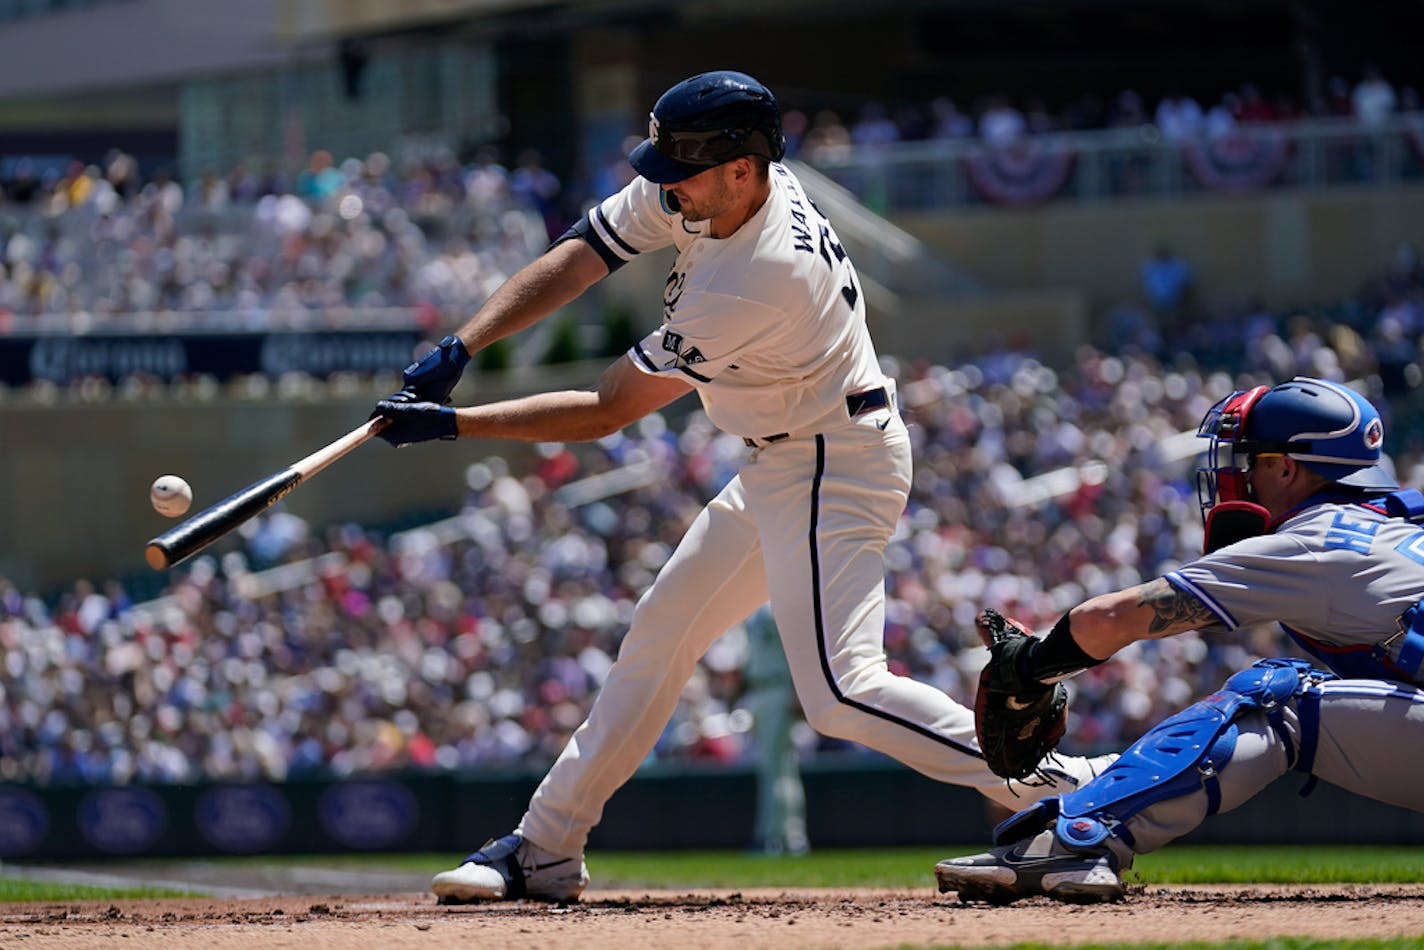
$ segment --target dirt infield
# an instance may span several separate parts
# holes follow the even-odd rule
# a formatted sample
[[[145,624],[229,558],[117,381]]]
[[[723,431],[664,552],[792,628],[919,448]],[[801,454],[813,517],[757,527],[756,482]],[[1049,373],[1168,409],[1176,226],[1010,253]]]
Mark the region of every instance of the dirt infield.
[[[930,889],[895,890],[589,891],[581,903],[561,907],[519,901],[445,908],[424,894],[298,896],[9,904],[0,904],[0,947],[50,948],[299,948],[303,950],[502,947],[611,948],[630,950],[677,947],[723,950],[964,946],[998,946],[1030,941],[1064,945],[1108,941],[1261,939],[1276,936],[1343,938],[1424,936],[1424,885],[1342,885],[1334,886],[1136,887],[1126,902],[1117,905],[1067,906],[1036,898],[1006,908],[964,904]]]

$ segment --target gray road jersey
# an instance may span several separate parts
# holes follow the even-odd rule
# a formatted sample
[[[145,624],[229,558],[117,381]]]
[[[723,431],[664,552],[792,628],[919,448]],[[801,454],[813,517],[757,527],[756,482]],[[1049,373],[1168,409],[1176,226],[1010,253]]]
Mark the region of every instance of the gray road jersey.
[[[1399,657],[1399,616],[1424,596],[1424,529],[1401,518],[1391,518],[1363,504],[1316,504],[1289,519],[1273,533],[1235,543],[1165,575],[1169,583],[1198,597],[1227,628],[1277,620],[1303,648],[1341,675],[1409,679],[1379,660],[1378,646],[1391,664]]]

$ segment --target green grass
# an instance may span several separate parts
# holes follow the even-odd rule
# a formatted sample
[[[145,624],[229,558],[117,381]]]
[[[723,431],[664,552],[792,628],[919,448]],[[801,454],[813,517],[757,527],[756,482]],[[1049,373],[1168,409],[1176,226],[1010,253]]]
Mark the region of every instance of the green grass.
[[[932,885],[932,866],[942,858],[973,852],[973,848],[870,850],[824,849],[805,857],[757,857],[725,852],[593,853],[590,857],[591,875],[601,884],[725,887],[779,886],[798,887],[911,887]],[[1424,882],[1424,848],[1303,846],[1261,847],[1178,846],[1138,858],[1131,875],[1144,884],[1250,883],[1395,883]]]
[[[588,860],[596,887],[746,888],[761,887],[846,887],[924,888],[933,886],[932,866],[942,858],[973,852],[973,845],[940,848],[858,849],[819,849],[804,857],[770,857],[727,851],[629,852],[592,851]],[[1140,857],[1128,879],[1141,884],[1270,883],[1424,883],[1424,847],[1271,846],[1257,847],[1182,845]],[[282,864],[367,872],[384,871],[429,875],[450,866],[462,853],[443,854],[250,857],[213,859],[237,867]],[[62,885],[0,877],[0,901],[16,901],[173,896],[157,889],[120,891],[76,885]]]
[[[195,896],[191,893],[150,887],[117,888],[57,882],[0,878],[0,902],[38,902],[165,898]]]
[[[1167,943],[1158,942],[1074,944],[1072,950],[1419,950],[1419,938],[1409,938],[1342,940],[1325,940],[1306,938],[1280,938],[1258,941],[1243,941]],[[1020,943],[999,950],[1061,950],[1061,945],[1034,943]],[[900,950],[922,950],[905,944]]]

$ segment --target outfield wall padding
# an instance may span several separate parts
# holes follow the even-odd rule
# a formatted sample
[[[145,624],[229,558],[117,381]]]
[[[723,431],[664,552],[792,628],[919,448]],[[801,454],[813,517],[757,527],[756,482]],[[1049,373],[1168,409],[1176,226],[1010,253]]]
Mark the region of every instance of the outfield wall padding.
[[[537,772],[508,771],[409,775],[270,783],[42,788],[0,784],[0,860],[67,860],[117,857],[376,852],[466,852],[515,826],[539,780]],[[940,784],[894,764],[859,762],[814,763],[804,769],[809,837],[813,847],[945,846],[957,851],[985,844],[994,823],[1005,815],[972,790]],[[659,764],[646,767],[612,798],[590,840],[590,850],[743,849],[752,843],[757,780],[751,768]],[[1308,798],[1298,796],[1304,779],[1292,772],[1235,812],[1213,817],[1185,840],[1201,843],[1283,843],[1424,844],[1424,815],[1359,797],[1322,783]]]

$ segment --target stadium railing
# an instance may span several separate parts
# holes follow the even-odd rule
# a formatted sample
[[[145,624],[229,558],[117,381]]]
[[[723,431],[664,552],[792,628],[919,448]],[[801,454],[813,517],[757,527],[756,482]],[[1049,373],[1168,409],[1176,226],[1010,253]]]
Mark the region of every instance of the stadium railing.
[[[1164,138],[1155,126],[1029,135],[997,147],[975,138],[910,141],[802,155],[801,159],[857,196],[867,206],[880,212],[976,205],[1031,206],[1062,200],[1091,201],[1214,194],[1235,195],[1279,188],[1317,188],[1363,184],[1385,186],[1424,179],[1424,114],[1406,113],[1369,126],[1353,118],[1308,119],[1241,125],[1226,133],[1175,141]]]

